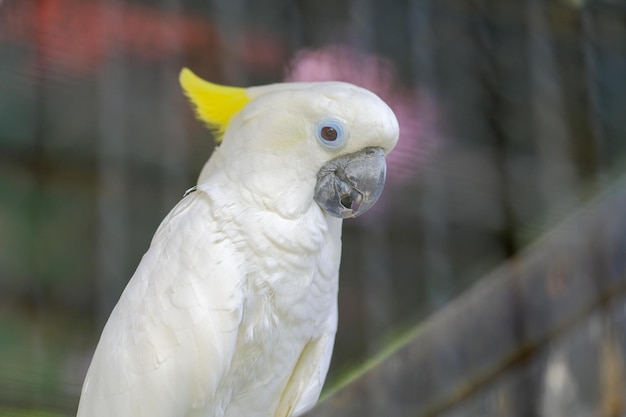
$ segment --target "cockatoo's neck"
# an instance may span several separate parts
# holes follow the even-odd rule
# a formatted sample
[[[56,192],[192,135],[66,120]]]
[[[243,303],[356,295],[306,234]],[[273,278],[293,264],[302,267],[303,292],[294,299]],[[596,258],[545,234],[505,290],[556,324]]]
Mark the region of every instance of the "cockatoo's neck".
[[[265,194],[257,197],[251,188],[261,184],[252,183],[242,187],[241,182],[247,180],[225,175],[226,170],[222,166],[221,153],[217,151],[203,170],[197,187],[198,191],[206,194],[213,207],[211,215],[222,224],[229,224],[230,238],[233,242],[245,241],[254,248],[262,248],[268,259],[280,259],[282,269],[296,275],[310,267],[311,259],[323,259],[316,274],[325,279],[336,279],[340,258],[342,219],[332,216],[325,211],[309,196],[310,201],[305,202],[303,197],[297,196],[298,191],[285,186],[284,197],[280,197],[280,190],[270,187],[278,196]],[[258,278],[266,285],[273,286],[272,281],[284,275],[279,274],[273,278],[264,273]],[[290,297],[278,297],[288,305]],[[286,200],[288,204],[277,204],[282,199]],[[264,180],[262,175],[257,181]],[[219,202],[219,206],[212,203]]]
[[[203,183],[212,183],[221,187],[225,193],[234,195],[250,206],[261,210],[270,211],[288,219],[295,219],[309,213],[313,209],[319,209],[313,197],[316,175],[299,175],[300,167],[290,165],[303,165],[297,161],[286,161],[275,158],[272,154],[261,155],[245,163],[223,157],[222,147],[217,147],[203,169],[198,180],[198,186],[202,187]]]

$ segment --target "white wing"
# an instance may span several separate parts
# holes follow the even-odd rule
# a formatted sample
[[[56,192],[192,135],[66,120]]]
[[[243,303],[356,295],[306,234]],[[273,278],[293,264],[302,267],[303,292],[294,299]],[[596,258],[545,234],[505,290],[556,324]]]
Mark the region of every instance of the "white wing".
[[[184,417],[193,410],[213,403],[216,389],[231,362],[242,313],[242,274],[240,268],[245,262],[229,241],[225,239],[219,223],[213,218],[212,203],[207,195],[201,192],[195,192],[184,198],[164,220],[105,326],[84,383],[77,417]]]
[[[325,380],[331,360],[337,325],[337,311],[335,303],[335,308],[327,324],[327,329],[321,337],[308,343],[304,348],[296,364],[286,387],[282,395],[275,417],[299,416],[312,408],[317,402]]]

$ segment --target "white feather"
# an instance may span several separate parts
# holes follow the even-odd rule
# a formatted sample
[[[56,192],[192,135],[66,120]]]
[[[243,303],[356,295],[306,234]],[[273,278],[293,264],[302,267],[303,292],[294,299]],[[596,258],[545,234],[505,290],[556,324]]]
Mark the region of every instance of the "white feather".
[[[227,196],[210,184],[184,198],[163,222],[105,327],[84,384],[78,417],[138,417],[237,416],[241,410],[247,410],[246,416],[269,416],[278,408],[282,391],[290,392],[284,400],[290,409],[304,410],[313,406],[319,395],[327,370],[336,327],[336,297],[340,220],[328,219],[315,204],[310,208],[319,223],[285,219],[272,213],[241,213],[220,209]],[[285,256],[285,246],[302,240],[307,235],[302,253]],[[336,265],[319,267],[320,255]],[[304,347],[313,353],[301,358]],[[287,389],[287,381],[297,387]],[[328,220],[333,227],[323,226]]]

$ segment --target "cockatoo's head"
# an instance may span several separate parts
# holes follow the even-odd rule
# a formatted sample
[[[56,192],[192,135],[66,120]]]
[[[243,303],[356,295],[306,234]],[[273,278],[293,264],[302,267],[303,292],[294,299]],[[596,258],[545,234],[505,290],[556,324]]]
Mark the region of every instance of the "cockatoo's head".
[[[377,96],[368,90],[343,82],[291,83],[246,88],[226,87],[203,81],[186,68],[182,70],[180,80],[186,94],[195,105],[198,117],[213,128],[221,145],[216,151],[200,176],[199,185],[217,172],[225,172],[229,179],[242,185],[248,198],[285,216],[293,216],[306,210],[314,201],[330,215],[340,218],[356,217],[370,208],[380,196],[384,185],[386,169],[385,156],[396,144],[399,133],[398,122],[392,110]]]

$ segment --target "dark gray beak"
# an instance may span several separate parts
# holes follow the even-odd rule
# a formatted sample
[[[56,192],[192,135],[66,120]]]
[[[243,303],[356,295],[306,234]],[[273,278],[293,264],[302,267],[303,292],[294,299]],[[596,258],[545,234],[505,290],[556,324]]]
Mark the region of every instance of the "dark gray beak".
[[[339,156],[326,163],[319,171],[314,195],[314,199],[320,207],[336,218],[353,218],[359,216],[372,207],[379,197],[384,187],[386,172],[385,154],[383,149],[378,147],[369,147],[355,153]]]

